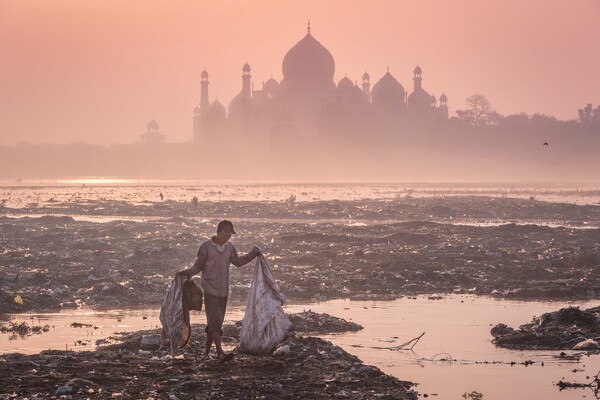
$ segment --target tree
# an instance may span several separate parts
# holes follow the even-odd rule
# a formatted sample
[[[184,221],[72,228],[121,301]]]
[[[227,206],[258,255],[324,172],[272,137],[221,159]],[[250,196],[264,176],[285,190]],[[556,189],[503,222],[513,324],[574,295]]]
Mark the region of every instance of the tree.
[[[480,94],[474,94],[466,99],[467,106],[472,113],[473,123],[474,127],[478,127],[486,122],[489,116],[493,111],[491,104],[486,97]]]

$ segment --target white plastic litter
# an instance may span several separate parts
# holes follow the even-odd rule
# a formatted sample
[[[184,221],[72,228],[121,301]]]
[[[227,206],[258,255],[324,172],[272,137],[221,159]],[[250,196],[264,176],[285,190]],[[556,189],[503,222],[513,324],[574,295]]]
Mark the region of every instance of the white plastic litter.
[[[272,352],[282,340],[292,325],[281,307],[285,300],[285,296],[279,290],[267,261],[263,255],[258,255],[255,268],[241,329],[239,351],[243,353],[256,354],[267,354]]]

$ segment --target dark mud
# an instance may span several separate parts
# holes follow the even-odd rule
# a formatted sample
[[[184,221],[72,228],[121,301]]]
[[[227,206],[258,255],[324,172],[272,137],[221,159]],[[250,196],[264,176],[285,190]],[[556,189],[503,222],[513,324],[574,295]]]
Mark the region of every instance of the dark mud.
[[[538,317],[534,317],[532,321],[515,329],[501,323],[492,328],[491,333],[494,338],[493,342],[500,347],[523,350],[578,350],[596,353],[600,353],[600,306],[581,311],[578,307],[567,307],[554,312],[545,313]]]
[[[325,314],[303,313],[291,316],[295,328],[272,355],[254,356],[236,353],[233,359],[224,363],[213,360],[201,361],[204,324],[193,325],[191,342],[184,353],[174,357],[162,350],[141,350],[140,346],[142,335],[159,335],[159,330],[131,333],[115,338],[119,343],[103,347],[94,352],[46,351],[36,355],[7,354],[0,357],[0,399],[25,398],[105,399],[109,398],[144,399],[319,399],[332,398],[371,399],[375,398],[416,400],[418,395],[412,388],[414,384],[391,377],[375,367],[363,364],[359,359],[327,341],[303,335],[308,332],[317,331],[327,333],[340,330],[344,322]],[[234,347],[239,339],[239,323],[224,326],[224,343]],[[355,329],[355,324],[346,323],[347,329]]]
[[[313,301],[337,298],[393,299],[404,295],[462,293],[520,299],[588,299],[600,297],[600,205],[582,206],[505,198],[472,197],[416,198],[404,197],[393,200],[282,202],[189,202],[133,203],[102,200],[34,203],[18,209],[2,208],[0,219],[0,311],[5,313],[87,306],[91,307],[156,306],[160,304],[173,273],[193,264],[199,244],[214,233],[216,224],[222,217],[233,220],[239,234],[233,240],[239,252],[248,251],[255,245],[261,246],[270,262],[282,290],[290,300]],[[232,302],[244,303],[251,278],[252,267],[231,270]],[[105,218],[104,222],[90,222],[84,218]]]

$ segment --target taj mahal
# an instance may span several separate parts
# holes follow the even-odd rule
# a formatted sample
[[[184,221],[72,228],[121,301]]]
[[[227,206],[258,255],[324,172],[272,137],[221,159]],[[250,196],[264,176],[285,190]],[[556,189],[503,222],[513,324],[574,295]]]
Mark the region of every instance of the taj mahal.
[[[283,79],[279,82],[271,77],[262,83],[261,89],[255,90],[252,80],[251,66],[247,63],[242,66],[241,91],[230,102],[227,108],[217,100],[209,102],[209,74],[205,69],[201,74],[199,104],[194,108],[193,121],[193,142],[201,144],[217,136],[240,136],[266,142],[297,140],[317,140],[324,137],[333,138],[339,136],[360,135],[364,132],[377,132],[381,135],[392,135],[401,130],[427,123],[441,123],[448,119],[447,97],[444,93],[437,99],[423,88],[422,69],[418,65],[414,68],[413,89],[410,95],[398,80],[388,70],[372,87],[369,72],[363,74],[360,86],[347,77],[342,78],[338,83],[334,83],[335,61],[331,52],[312,36],[309,22],[306,35],[285,54],[282,64]]]

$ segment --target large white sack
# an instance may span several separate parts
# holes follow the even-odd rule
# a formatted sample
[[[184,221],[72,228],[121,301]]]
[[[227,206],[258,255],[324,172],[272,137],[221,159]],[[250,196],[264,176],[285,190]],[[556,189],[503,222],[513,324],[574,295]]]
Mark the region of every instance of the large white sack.
[[[257,258],[255,268],[240,335],[239,351],[244,353],[257,354],[266,354],[272,352],[281,341],[292,325],[281,307],[285,300],[285,296],[279,290],[265,257],[261,254]]]

